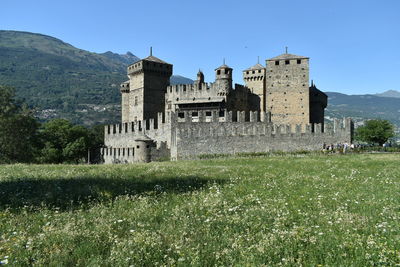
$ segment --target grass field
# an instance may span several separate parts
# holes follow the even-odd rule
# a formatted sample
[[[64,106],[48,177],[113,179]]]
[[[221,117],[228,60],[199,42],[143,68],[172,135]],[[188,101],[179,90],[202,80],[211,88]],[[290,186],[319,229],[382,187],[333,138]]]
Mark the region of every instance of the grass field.
[[[78,166],[74,165],[0,165],[0,262],[14,266],[130,266],[158,266],[162,265],[195,266],[229,265],[266,266],[393,266],[400,264],[400,154],[360,154],[356,155],[294,155],[250,158],[240,158],[125,165]]]

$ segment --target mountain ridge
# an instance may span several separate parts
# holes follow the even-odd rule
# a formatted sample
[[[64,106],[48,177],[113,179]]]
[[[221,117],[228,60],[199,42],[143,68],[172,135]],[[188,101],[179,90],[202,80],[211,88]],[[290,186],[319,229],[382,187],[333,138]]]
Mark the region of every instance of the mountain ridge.
[[[400,98],[400,92],[396,90],[388,90],[386,91],[382,92],[384,93],[379,93],[375,94],[376,96],[383,97],[389,97]]]
[[[399,127],[400,127],[400,98],[390,97],[382,97],[371,94],[361,95],[350,95],[334,92],[325,92],[328,96],[328,106],[325,113],[327,117],[352,117],[354,121],[359,122],[368,119],[387,119]]]
[[[26,100],[28,104],[38,109],[38,116],[44,120],[55,117],[68,119],[76,123],[88,125],[102,123],[118,123],[120,119],[120,98],[119,84],[127,80],[126,73],[126,67],[140,59],[130,52],[119,54],[109,51],[102,53],[96,53],[82,50],[54,37],[37,33],[0,30],[0,84],[16,87],[17,96]],[[353,117],[357,122],[370,118],[381,118],[388,119],[400,127],[400,98],[395,96],[398,91],[390,90],[379,94],[357,95],[349,95],[333,92],[326,92],[329,98],[326,113],[328,119],[332,117]],[[186,83],[193,83],[193,80],[179,75],[173,75],[171,79],[171,84]]]
[[[44,120],[54,117],[60,117],[68,119],[76,123],[88,124],[103,123],[117,123],[120,117],[119,110],[120,99],[119,84],[127,80],[126,75],[126,67],[140,59],[130,52],[121,55],[110,51],[103,53],[94,53],[77,48],[57,38],[41,34],[24,32],[0,30],[0,84],[15,87],[17,97],[24,99],[29,105],[38,109],[38,116]],[[171,84],[178,83],[184,78],[171,76]]]

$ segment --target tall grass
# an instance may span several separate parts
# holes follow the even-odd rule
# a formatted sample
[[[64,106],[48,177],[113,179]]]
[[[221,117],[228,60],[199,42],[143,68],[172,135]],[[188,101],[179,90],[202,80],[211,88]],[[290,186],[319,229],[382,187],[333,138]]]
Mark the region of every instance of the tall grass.
[[[62,266],[109,266],[174,265],[183,266],[242,265],[291,266],[367,266],[380,265],[393,266],[400,263],[400,156],[395,154],[354,155],[287,155],[252,158],[236,158],[126,165],[81,166],[71,165],[38,166],[34,165],[0,165],[0,261],[14,266],[43,265]]]

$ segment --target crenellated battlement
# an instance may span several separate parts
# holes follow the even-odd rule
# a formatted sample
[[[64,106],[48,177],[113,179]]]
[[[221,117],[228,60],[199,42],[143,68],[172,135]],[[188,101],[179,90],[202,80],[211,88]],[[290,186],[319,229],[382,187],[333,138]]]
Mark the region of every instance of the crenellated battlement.
[[[159,75],[171,76],[173,69],[173,65],[167,63],[162,61],[159,59],[152,56],[146,58],[132,64],[128,66],[127,71],[128,75],[133,75],[140,74],[144,72],[151,72],[156,73]]]
[[[338,119],[334,119],[333,124],[326,124],[326,125],[314,123],[308,124],[298,124],[294,125],[288,124],[273,124],[271,121],[271,115],[269,112],[247,111],[207,111],[200,110],[196,111],[182,111],[176,112],[158,113],[158,117],[154,119],[135,121],[109,125],[105,125],[105,136],[148,134],[166,128],[170,129],[172,124],[179,130],[199,128],[203,128],[206,130],[198,132],[200,137],[208,134],[213,135],[213,128],[218,128],[225,127],[225,133],[234,135],[240,133],[244,133],[247,135],[264,135],[269,134],[273,135],[290,134],[334,134],[340,132],[349,132],[353,128],[351,118]]]
[[[228,136],[232,136],[239,135],[244,136],[257,135],[264,136],[268,135],[273,137],[278,135],[287,136],[305,136],[309,134],[316,135],[334,135],[340,133],[347,132],[348,127],[342,126],[344,123],[339,123],[339,127],[328,129],[330,130],[323,130],[322,124],[290,125],[280,125],[258,121],[259,122],[239,122],[213,123],[208,124],[197,122],[191,122],[188,124],[178,124],[177,129],[181,130],[180,133],[183,137],[199,137],[214,136],[216,135],[221,136],[219,130],[223,130],[223,135]]]
[[[164,129],[167,125],[169,126],[171,122],[171,113],[167,112],[166,114],[162,113],[158,113],[157,118],[146,120],[140,120],[122,123],[117,124],[105,125],[104,129],[104,133],[106,137],[111,135],[115,136],[116,135],[132,135],[151,132],[155,130]]]
[[[216,111],[209,111],[200,110],[196,111],[185,111],[158,113],[157,118],[105,126],[105,144],[108,149],[117,148],[135,148],[137,137],[145,135],[156,145],[151,151],[156,155],[166,155],[174,159],[183,159],[194,158],[202,154],[233,154],[239,152],[265,152],[277,150],[281,151],[314,150],[322,149],[323,144],[351,143],[353,127],[351,119],[347,118],[341,120],[335,119],[332,124],[275,124],[271,122],[271,116],[270,112],[242,111],[235,112],[226,110]],[[115,153],[111,156],[107,154],[109,162],[118,158]]]
[[[321,134],[326,135],[334,135],[338,133],[350,132],[352,125],[351,119],[347,118],[341,120],[335,119],[332,125],[326,125],[314,123],[310,124],[299,124],[295,125],[287,124],[273,124],[271,121],[271,114],[267,112],[248,111],[250,112],[240,111],[235,112],[229,111],[224,111],[222,117],[220,113],[215,111],[209,112],[200,110],[196,112],[188,111],[183,111],[172,115],[172,120],[176,120],[180,133],[187,137],[193,136],[193,132],[197,137],[214,136],[216,131],[223,129],[224,135],[298,135],[300,134],[305,135],[310,134],[317,135]]]
[[[193,84],[185,84],[171,85],[167,87],[167,97],[168,95],[175,96],[183,96],[202,95],[209,95],[211,90],[213,90],[213,88],[212,84],[206,83],[195,83]]]
[[[195,158],[203,154],[232,154],[244,152],[248,153],[257,152],[282,151],[317,150],[321,150],[325,144],[351,143],[353,127],[351,119],[334,120],[333,125],[313,124],[275,124],[271,122],[271,118],[269,113],[247,112],[227,112],[223,118],[214,113],[207,117],[202,111],[197,111],[197,116],[193,116],[188,112],[184,112],[184,116],[177,116],[176,127],[176,154],[171,154],[172,158],[181,159]]]

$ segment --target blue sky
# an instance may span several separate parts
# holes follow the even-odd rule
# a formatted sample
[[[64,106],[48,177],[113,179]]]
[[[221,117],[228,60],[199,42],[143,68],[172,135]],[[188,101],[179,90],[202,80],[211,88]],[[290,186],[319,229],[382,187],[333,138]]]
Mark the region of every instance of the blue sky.
[[[310,76],[321,90],[355,94],[375,93],[390,90],[400,90],[400,0],[365,0],[361,1],[323,0],[282,0],[278,1],[260,0],[239,1],[235,0],[204,1],[178,0],[135,1],[121,0],[105,1],[79,0],[60,1],[52,0],[1,0],[0,17],[0,29],[36,32],[56,37],[79,48],[99,53],[109,51],[120,53],[131,52],[141,58],[148,55],[150,46],[153,46],[154,55],[174,65],[174,73],[194,79],[199,67],[205,74],[206,81],[214,81],[214,70],[226,57],[226,63],[234,69],[234,82],[243,84],[241,71],[257,63],[257,55],[265,65],[265,60],[283,53],[286,45],[291,53],[311,57]]]

